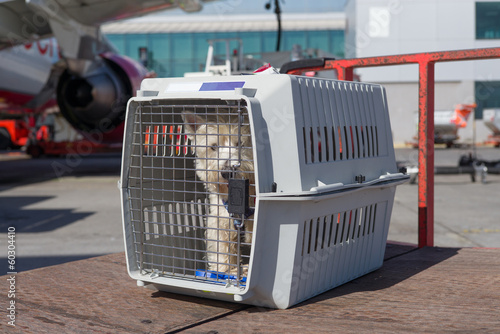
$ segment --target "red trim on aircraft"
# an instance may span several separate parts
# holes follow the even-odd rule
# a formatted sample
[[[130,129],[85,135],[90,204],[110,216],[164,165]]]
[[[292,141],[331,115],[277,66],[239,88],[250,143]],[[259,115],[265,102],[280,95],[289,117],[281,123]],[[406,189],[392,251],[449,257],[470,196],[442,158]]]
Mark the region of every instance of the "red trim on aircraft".
[[[26,94],[13,92],[11,91],[0,90],[0,103],[3,104],[19,106],[23,105],[27,103],[33,99],[35,97],[32,95]]]
[[[33,44],[36,44],[36,48],[41,55],[46,55],[48,51],[48,57],[53,57],[54,53],[54,43],[52,38],[51,38],[43,40],[39,40],[34,43],[28,43],[24,44],[25,49],[30,50],[33,46]]]

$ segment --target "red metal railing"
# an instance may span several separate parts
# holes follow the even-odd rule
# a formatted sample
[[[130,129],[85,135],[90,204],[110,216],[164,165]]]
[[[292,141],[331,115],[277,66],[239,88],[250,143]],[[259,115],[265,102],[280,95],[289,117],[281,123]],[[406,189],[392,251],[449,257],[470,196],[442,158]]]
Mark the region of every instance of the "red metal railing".
[[[291,69],[286,72],[290,74],[300,74],[307,71],[337,70],[338,80],[353,80],[353,68],[397,65],[414,63],[419,65],[419,91],[418,154],[419,171],[418,178],[418,229],[419,233],[418,242],[419,247],[434,246],[434,84],[435,80],[434,73],[434,65],[438,62],[443,62],[500,58],[500,48],[475,49],[411,54],[335,60],[325,60],[324,65],[318,66],[303,67],[299,69]]]

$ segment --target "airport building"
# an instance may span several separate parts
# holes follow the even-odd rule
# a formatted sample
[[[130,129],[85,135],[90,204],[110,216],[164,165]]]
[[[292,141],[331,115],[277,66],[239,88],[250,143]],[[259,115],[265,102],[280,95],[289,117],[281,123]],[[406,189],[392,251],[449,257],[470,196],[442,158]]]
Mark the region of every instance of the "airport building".
[[[140,60],[140,50],[147,50],[148,67],[157,72],[159,77],[176,77],[183,76],[185,72],[195,72],[204,70],[208,47],[207,40],[237,38],[242,39],[244,54],[262,58],[262,54],[276,51],[277,37],[277,20],[273,13],[267,14],[233,15],[187,15],[177,16],[169,15],[145,17],[103,25],[103,32],[121,53],[135,59]],[[321,54],[344,58],[345,15],[341,12],[329,12],[331,13],[282,14],[282,32],[280,50],[289,52],[291,61],[291,52],[295,45],[299,45],[303,52],[310,52],[313,57],[317,49]],[[225,43],[216,43],[214,54],[225,54]],[[230,46],[232,51],[238,47],[234,40]]]
[[[418,1],[398,0],[347,0],[345,12],[347,18],[345,54],[347,58],[440,51],[495,47],[500,46],[500,1],[448,0],[422,0]],[[476,142],[483,142],[491,132],[482,122],[482,109],[487,108],[500,107],[500,60],[477,60],[443,63],[435,63],[435,110],[453,110],[456,104],[476,102]],[[397,144],[412,141],[417,132],[418,88],[418,65],[414,64],[359,69],[355,71],[363,81],[382,83],[386,87],[394,139]],[[459,130],[460,142],[470,143],[473,139],[474,123],[470,118],[467,127]]]
[[[286,4],[283,9],[281,50],[291,53],[288,60],[293,60],[293,48],[298,45],[307,56],[313,57],[317,55],[314,50],[323,50],[320,55],[347,58],[492,47],[497,47],[500,37],[500,1],[450,0],[346,0],[345,12],[337,11],[318,13],[286,13]],[[201,13],[194,15],[161,15],[134,19],[105,25],[102,30],[121,53],[139,60],[141,49],[149,67],[161,77],[183,76],[185,72],[196,72],[204,69],[208,46],[207,40],[218,38],[239,38],[243,41],[244,53],[254,55],[257,59],[261,54],[275,51],[277,23],[274,13],[239,15],[205,15]],[[474,122],[470,118],[466,128],[459,130],[460,143],[483,142],[491,132],[482,123],[482,112],[484,108],[500,107],[500,60],[481,60],[444,63],[437,63],[435,67],[435,110],[453,110],[457,104],[477,103]],[[418,64],[358,69],[356,73],[362,81],[380,83],[386,87],[395,145],[414,142],[417,131],[418,89]],[[215,54],[224,54],[224,45],[215,46]],[[236,44],[231,44],[231,49],[236,48]]]

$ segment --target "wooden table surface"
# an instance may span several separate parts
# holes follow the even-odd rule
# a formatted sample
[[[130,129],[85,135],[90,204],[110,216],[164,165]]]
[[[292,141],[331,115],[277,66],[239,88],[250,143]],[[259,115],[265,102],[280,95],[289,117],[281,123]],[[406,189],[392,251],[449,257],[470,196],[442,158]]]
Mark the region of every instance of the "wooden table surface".
[[[4,291],[0,296],[2,319],[0,325],[0,333],[226,333],[446,333],[500,333],[500,249],[472,248],[428,248],[418,249],[407,245],[387,244],[384,266],[378,270],[286,310],[276,310],[154,291],[136,286],[136,282],[127,275],[124,252],[18,273],[16,277],[16,327],[8,326],[7,307],[9,302],[7,276],[0,277]]]

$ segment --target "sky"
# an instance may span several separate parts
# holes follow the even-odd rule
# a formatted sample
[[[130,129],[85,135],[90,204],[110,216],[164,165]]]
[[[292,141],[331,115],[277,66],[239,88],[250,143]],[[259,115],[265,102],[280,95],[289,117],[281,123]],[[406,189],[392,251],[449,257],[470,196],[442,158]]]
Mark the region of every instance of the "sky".
[[[265,4],[270,2],[270,0],[219,0],[211,3],[204,4],[204,8],[197,15],[220,15],[243,14],[247,13],[254,14],[264,14],[269,13],[274,14],[274,4],[275,0],[271,0],[271,6],[269,10],[265,9]],[[346,0],[280,0],[280,6],[283,13],[301,13],[320,12],[343,11]],[[160,15],[179,15],[180,10],[162,12]]]

